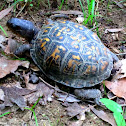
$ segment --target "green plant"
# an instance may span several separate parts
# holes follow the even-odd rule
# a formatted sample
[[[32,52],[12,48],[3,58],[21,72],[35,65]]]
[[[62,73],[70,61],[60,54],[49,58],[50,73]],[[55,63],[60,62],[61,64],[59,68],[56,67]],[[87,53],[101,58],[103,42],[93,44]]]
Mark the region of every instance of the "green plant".
[[[1,117],[5,116],[6,115],[11,113],[12,112],[7,112],[1,115],[0,116]]]
[[[62,0],[60,6],[58,7],[59,9],[60,11],[64,3],[64,0]]]
[[[107,108],[113,112],[113,115],[117,124],[117,126],[125,126],[125,121],[123,117],[123,111],[121,106],[115,102],[111,100],[106,98],[103,98],[99,100],[107,107]]]
[[[92,26],[93,20],[95,17],[96,19],[95,10],[95,0],[87,0],[88,13],[87,14],[85,9],[84,11],[84,8],[82,4],[81,0],[79,0],[79,2],[81,6],[83,12],[84,18],[84,24],[87,24],[90,20],[90,22]]]
[[[6,32],[2,26],[0,24],[0,28],[4,33],[8,38],[8,36]]]
[[[33,114],[35,119],[36,125],[37,126],[38,126],[37,118],[35,113],[34,109],[37,104],[42,97],[39,97],[35,104],[30,108],[25,108],[23,109],[27,109],[31,111],[32,111]]]

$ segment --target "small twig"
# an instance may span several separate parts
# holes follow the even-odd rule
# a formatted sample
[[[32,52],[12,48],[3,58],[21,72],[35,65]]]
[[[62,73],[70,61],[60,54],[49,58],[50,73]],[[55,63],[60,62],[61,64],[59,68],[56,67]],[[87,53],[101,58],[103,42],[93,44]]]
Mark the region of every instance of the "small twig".
[[[98,25],[90,29],[91,31],[95,29],[101,25],[102,24],[98,24]]]
[[[125,107],[126,105],[126,104],[123,104],[120,106]]]
[[[69,96],[71,96],[75,98],[77,98],[75,95],[69,94],[68,93],[57,88],[51,85],[45,81],[40,77],[39,77],[42,82],[51,88],[52,88],[57,91],[65,94]]]
[[[114,96],[108,99],[112,100],[116,98],[118,97],[116,96]]]
[[[123,7],[123,5],[118,2],[114,0],[112,0],[116,5],[122,9]]]
[[[17,18],[19,15],[23,10],[27,4],[27,2],[26,2],[19,12],[16,16]]]
[[[126,53],[120,53],[115,55],[118,55],[116,56],[121,55],[126,55]]]

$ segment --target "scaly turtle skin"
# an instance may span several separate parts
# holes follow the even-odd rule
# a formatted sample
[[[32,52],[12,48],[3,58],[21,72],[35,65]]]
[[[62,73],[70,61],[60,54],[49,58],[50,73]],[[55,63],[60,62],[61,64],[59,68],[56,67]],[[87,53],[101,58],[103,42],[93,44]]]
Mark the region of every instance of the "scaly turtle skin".
[[[113,59],[117,61],[118,59],[115,54],[112,53],[109,49],[104,46],[96,34],[84,26],[70,21],[52,21],[50,20],[49,24],[45,25],[39,30],[29,21],[24,20],[16,18],[13,18],[9,20],[7,24],[20,34],[29,39],[32,39],[31,44],[32,46],[30,50],[30,54],[32,58],[37,65],[44,74],[51,79],[57,82],[65,85],[71,87],[76,88],[91,87],[97,84],[98,84],[109,77],[111,73],[111,71],[113,67]],[[89,97],[94,97],[94,95],[90,96],[90,92],[88,92]],[[93,93],[97,92],[96,89]],[[83,95],[79,95],[80,97]]]

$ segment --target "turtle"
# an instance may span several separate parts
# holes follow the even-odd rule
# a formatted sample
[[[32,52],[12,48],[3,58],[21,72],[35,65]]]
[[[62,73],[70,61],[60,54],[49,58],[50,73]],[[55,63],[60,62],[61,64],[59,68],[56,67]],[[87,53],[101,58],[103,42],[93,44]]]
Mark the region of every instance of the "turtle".
[[[101,94],[100,90],[92,88],[96,85],[101,83],[101,82],[109,77],[113,68],[113,63],[118,61],[118,57],[113,53],[102,43],[97,34],[93,32],[89,29],[83,25],[71,21],[65,20],[54,20],[48,19],[46,24],[42,26],[39,30],[32,22],[27,20],[16,18],[10,18],[7,23],[8,27],[12,29],[30,41],[30,46],[22,45],[16,50],[15,54],[19,54],[20,50],[25,50],[30,49],[30,54],[34,62],[45,75],[52,80],[61,84],[65,85],[69,87],[75,88],[74,94],[81,99],[88,99],[93,98],[98,105],[100,102]]]

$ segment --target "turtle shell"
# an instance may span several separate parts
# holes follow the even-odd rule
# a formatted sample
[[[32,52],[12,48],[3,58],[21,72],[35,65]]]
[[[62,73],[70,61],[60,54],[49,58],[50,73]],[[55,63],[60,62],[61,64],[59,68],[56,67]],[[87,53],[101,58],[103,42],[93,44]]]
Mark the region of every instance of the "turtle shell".
[[[52,22],[47,25],[43,26],[36,36],[34,38],[32,41],[32,47],[30,51],[32,58],[37,65],[44,74],[51,79],[59,83],[72,87],[77,88],[90,87],[95,85],[101,82],[105,79],[109,77],[112,69],[113,67],[113,55],[108,48],[105,47],[100,40],[97,35],[90,30],[84,26],[70,21],[54,21],[56,22]]]

